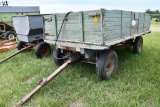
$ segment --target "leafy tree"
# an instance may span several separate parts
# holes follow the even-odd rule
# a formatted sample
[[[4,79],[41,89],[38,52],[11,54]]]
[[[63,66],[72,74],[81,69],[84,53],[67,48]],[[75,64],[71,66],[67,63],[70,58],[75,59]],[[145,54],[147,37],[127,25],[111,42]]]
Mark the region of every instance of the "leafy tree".
[[[158,9],[157,11],[156,9],[155,14],[159,14],[160,13]]]
[[[147,8],[146,13],[150,13],[151,11],[152,10],[148,9]]]

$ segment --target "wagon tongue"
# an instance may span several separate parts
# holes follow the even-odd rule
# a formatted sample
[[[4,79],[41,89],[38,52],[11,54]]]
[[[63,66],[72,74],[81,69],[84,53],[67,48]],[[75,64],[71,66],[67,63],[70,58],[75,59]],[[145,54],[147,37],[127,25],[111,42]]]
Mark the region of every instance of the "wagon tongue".
[[[28,94],[15,105],[12,107],[17,107],[23,104],[28,100],[37,92],[46,85],[59,74],[71,63],[79,59],[80,57],[80,56],[76,54],[74,55],[70,55],[72,56],[68,59],[70,60],[68,60],[55,71],[50,75],[46,78],[42,78],[38,83],[36,88],[35,88]]]
[[[22,49],[17,52],[6,58],[1,61],[0,60],[0,64],[15,56],[21,53],[22,52],[23,52],[33,47],[31,46],[27,46],[29,47],[26,47]]]

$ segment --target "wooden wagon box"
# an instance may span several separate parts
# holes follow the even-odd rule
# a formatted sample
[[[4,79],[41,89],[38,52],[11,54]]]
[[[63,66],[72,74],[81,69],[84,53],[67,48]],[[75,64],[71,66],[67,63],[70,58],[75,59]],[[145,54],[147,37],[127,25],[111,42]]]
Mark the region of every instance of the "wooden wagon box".
[[[58,38],[58,44],[62,44],[66,46],[67,45],[75,47],[75,43],[77,47],[77,48],[98,49],[106,49],[110,47],[112,45],[114,45],[118,43],[123,42],[127,40],[146,33],[150,32],[150,26],[151,16],[147,13],[133,12],[129,11],[115,10],[111,10],[102,9],[98,10],[88,11],[74,12],[70,13],[65,21],[60,34]],[[65,14],[63,14],[59,13],[59,14],[48,15],[44,16],[44,38],[47,42],[52,43],[54,43],[57,38],[62,22],[64,18]]]
[[[53,57],[54,61],[57,65],[61,65],[63,61],[66,57],[66,54],[71,53],[79,53],[82,57],[80,58],[84,61],[96,64],[96,69],[101,79],[105,79],[111,76],[115,71],[118,65],[118,58],[116,53],[113,49],[117,46],[133,46],[134,53],[140,53],[142,49],[143,45],[143,40],[142,35],[146,34],[151,32],[150,27],[151,16],[147,13],[139,12],[135,12],[119,10],[114,10],[98,9],[100,10],[85,11],[64,13],[60,13],[49,15],[44,15],[44,41],[49,43],[56,44],[56,48],[53,53]]]

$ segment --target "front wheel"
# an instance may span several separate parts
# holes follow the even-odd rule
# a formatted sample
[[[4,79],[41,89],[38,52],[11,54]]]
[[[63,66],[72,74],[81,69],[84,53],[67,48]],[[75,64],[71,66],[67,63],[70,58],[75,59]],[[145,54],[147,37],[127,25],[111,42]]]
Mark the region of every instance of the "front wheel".
[[[41,42],[37,44],[35,49],[35,53],[38,58],[41,58],[47,56],[51,54],[51,48],[49,44],[45,42]]]
[[[115,73],[118,66],[118,58],[116,52],[114,50],[108,49],[110,50],[106,50],[101,53],[96,64],[96,70],[98,75],[101,80],[105,80],[108,79]]]
[[[15,32],[11,31],[7,31],[4,35],[5,40],[11,39],[16,37],[16,36]]]
[[[19,41],[18,40],[17,46],[18,50],[20,50],[24,48],[25,48],[25,42]]]
[[[63,61],[65,60],[61,59],[62,58],[62,54],[60,49],[58,47],[57,49],[55,48],[53,52],[53,60],[55,64],[59,66],[63,64],[65,62]]]

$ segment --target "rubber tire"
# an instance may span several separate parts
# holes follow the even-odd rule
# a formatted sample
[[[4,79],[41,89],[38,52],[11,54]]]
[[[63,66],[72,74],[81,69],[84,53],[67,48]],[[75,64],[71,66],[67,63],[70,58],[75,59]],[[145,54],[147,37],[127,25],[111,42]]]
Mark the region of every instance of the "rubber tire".
[[[38,58],[46,57],[47,56],[51,54],[51,48],[49,44],[45,42],[40,42],[36,45],[35,49],[35,53]],[[46,52],[44,56],[43,53],[40,52],[45,51],[46,51],[46,50],[43,49],[47,49],[47,50],[47,54]]]
[[[24,46],[25,42],[19,41],[18,41],[17,45],[17,49],[20,50],[23,48],[24,48]]]
[[[142,51],[142,48],[143,48],[143,39],[142,36],[136,37],[135,41],[134,41],[134,44],[133,44],[133,51],[136,54],[140,53]],[[140,43],[142,46],[140,47]],[[142,44],[141,44],[142,41]],[[141,49],[140,49],[141,48]]]
[[[100,55],[96,64],[96,70],[98,75],[101,80],[106,80],[110,78],[112,76],[114,76],[112,75],[116,72],[118,65],[118,60],[117,53],[113,50],[109,49],[104,51],[100,54]],[[107,67],[107,63],[112,56],[113,56],[114,60],[114,67],[110,74],[107,74],[106,67]]]
[[[16,36],[16,34],[12,31],[7,31],[4,35],[5,40],[8,40],[9,39],[9,35],[12,34],[13,34],[15,38]]]
[[[53,60],[55,64],[59,66],[63,64],[64,62],[64,60],[62,59],[57,59],[57,58],[62,58],[61,50],[58,48],[57,49],[55,48],[53,52]],[[58,57],[56,58],[54,57]]]

